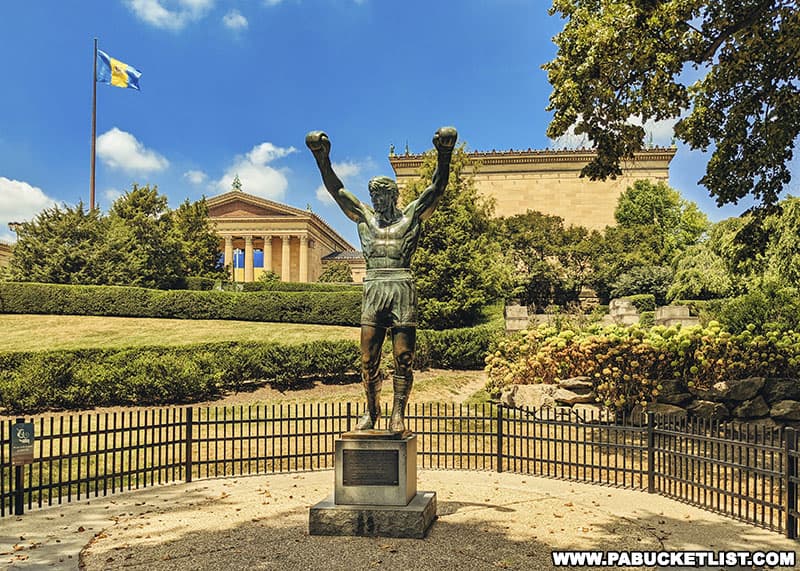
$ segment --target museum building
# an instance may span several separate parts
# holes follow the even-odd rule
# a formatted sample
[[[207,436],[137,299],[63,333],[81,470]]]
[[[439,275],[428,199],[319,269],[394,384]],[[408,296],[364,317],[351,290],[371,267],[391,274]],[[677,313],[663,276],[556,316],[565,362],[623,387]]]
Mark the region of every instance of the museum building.
[[[533,210],[562,217],[566,225],[577,225],[599,230],[615,223],[614,214],[619,196],[638,179],[668,182],[670,163],[676,152],[676,147],[652,147],[636,153],[633,159],[622,163],[622,176],[604,181],[593,181],[580,177],[580,171],[594,156],[592,149],[470,152],[467,156],[478,193],[495,201],[495,216],[511,216]],[[264,271],[274,271],[284,281],[315,282],[330,262],[343,261],[349,263],[355,283],[361,283],[366,272],[364,257],[316,214],[245,193],[237,176],[231,191],[207,200],[210,217],[223,239],[219,246],[226,266],[233,268],[233,280],[240,282],[255,281]],[[417,178],[425,155],[406,153],[399,156],[390,151],[389,160],[400,188]]]
[[[222,239],[220,246],[225,266],[233,269],[233,280],[240,282],[255,282],[262,273],[271,271],[276,273],[282,281],[303,282],[316,282],[323,270],[323,259],[351,254],[360,259],[361,272],[355,263],[353,279],[357,282],[361,282],[365,273],[365,265],[363,259],[353,247],[316,214],[308,210],[303,210],[245,193],[237,176],[233,182],[232,191],[207,199],[209,217]]]

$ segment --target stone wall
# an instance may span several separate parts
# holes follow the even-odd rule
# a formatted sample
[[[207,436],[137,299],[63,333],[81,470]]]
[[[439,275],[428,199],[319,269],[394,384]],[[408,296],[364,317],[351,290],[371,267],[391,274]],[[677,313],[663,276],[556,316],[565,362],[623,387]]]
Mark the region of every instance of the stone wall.
[[[650,404],[645,408],[637,404],[630,413],[633,421],[642,421],[645,410],[661,415],[673,415],[719,421],[733,420],[771,427],[787,425],[800,426],[800,379],[766,379],[762,377],[751,378],[719,382],[708,389],[684,388],[680,381],[666,380],[657,382],[661,387],[657,402]],[[606,418],[613,414],[597,402],[590,377],[577,377],[564,380],[557,384],[514,385],[503,390],[500,401],[511,407],[568,407],[577,412],[590,414],[596,419]]]

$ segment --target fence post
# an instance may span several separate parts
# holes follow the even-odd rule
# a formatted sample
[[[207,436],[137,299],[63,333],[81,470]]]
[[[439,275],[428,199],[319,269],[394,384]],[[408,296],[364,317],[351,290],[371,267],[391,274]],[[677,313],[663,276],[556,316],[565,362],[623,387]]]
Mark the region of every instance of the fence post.
[[[193,462],[193,407],[186,407],[185,436],[186,434],[185,443],[185,483],[192,483]]]
[[[502,404],[498,404],[497,407],[496,450],[497,472],[502,472],[503,468],[502,464],[503,458],[503,414],[502,412],[503,408]]]
[[[351,428],[351,402],[347,402],[346,405],[346,432],[350,432]]]
[[[24,515],[24,465],[20,464],[15,466],[14,467],[14,515]],[[16,424],[25,423],[25,418],[16,418]],[[13,455],[13,445],[11,453]],[[12,458],[12,465],[13,463],[13,457]]]
[[[787,538],[793,539],[797,539],[797,516],[792,512],[797,510],[797,482],[795,481],[797,476],[797,465],[791,453],[796,453],[797,449],[797,432],[794,428],[788,427],[784,431],[785,436],[784,459],[786,486],[785,487],[786,492],[785,505],[785,534]]]
[[[647,479],[648,493],[655,493],[655,433],[654,435],[655,421],[654,415],[651,411],[647,411],[647,458],[648,466]]]

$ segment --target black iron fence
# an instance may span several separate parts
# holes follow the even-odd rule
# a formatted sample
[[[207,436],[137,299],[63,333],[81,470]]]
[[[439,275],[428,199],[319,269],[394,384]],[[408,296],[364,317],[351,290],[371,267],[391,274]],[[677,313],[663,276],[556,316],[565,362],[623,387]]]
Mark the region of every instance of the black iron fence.
[[[796,430],[650,416],[634,418],[562,409],[527,410],[491,405],[418,404],[410,406],[407,425],[418,437],[418,460],[420,468],[503,471],[635,489],[656,493],[796,538],[798,530],[798,495],[800,454]],[[14,420],[0,422],[0,517],[28,510],[172,482],[237,475],[319,470],[333,467],[336,436],[349,430],[361,411],[358,404],[309,404],[217,408],[181,407],[120,412],[52,415],[34,418],[33,463],[16,467],[11,449]]]

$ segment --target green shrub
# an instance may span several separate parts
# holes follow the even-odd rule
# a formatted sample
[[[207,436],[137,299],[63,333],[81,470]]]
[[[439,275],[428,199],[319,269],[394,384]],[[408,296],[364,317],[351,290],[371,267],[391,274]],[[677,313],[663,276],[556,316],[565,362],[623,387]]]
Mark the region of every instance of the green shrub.
[[[316,282],[307,283],[303,282],[264,281],[257,281],[255,282],[247,282],[242,284],[242,290],[246,292],[271,291],[280,291],[295,292],[299,291],[322,292],[341,292],[356,291],[361,292],[361,284],[322,283]]]
[[[719,321],[726,325],[729,330],[735,332],[743,331],[752,325],[755,331],[760,333],[772,329],[800,330],[800,292],[794,288],[782,287],[775,284],[767,284],[744,295],[733,298],[723,302],[719,310]]]
[[[358,325],[360,320],[361,289],[356,288],[332,290],[282,291],[263,291],[248,293],[216,291],[160,290],[115,286],[86,286],[0,282],[0,313],[90,315],[192,319],[218,319],[348,325]]]
[[[623,299],[629,301],[636,308],[638,312],[655,311],[656,307],[656,297],[652,294],[638,294],[624,297]]]
[[[186,278],[185,277],[186,289],[189,290],[208,291],[213,289],[215,284],[218,280],[213,278],[194,276],[190,276]]]
[[[655,311],[642,311],[640,314],[639,325],[643,327],[652,327],[654,324],[655,315]]]
[[[479,369],[483,367],[492,339],[501,334],[499,329],[485,325],[476,327],[445,330],[419,330],[417,338],[417,344],[414,367],[420,368],[436,367],[458,369]]]
[[[691,387],[708,388],[718,381],[751,377],[797,378],[800,373],[800,331],[770,331],[760,335],[752,325],[740,333],[732,334],[723,330],[718,323],[712,321],[705,327],[656,326],[649,329],[613,326],[576,331],[566,329],[559,331],[553,326],[541,326],[518,337],[501,340],[486,360],[492,393],[510,384],[555,383],[561,379],[579,376],[591,376],[599,402],[616,409],[629,409],[636,403],[647,405],[659,395],[661,380],[677,380],[684,391]]]
[[[71,409],[115,405],[162,405],[209,399],[232,390],[239,390],[248,382],[289,385],[311,379],[340,380],[356,374],[359,369],[360,355],[358,345],[351,341],[317,341],[299,345],[285,345],[270,343],[215,343],[178,347],[149,347],[114,350],[87,350],[0,354],[0,408],[10,413],[31,413],[47,409]]]

